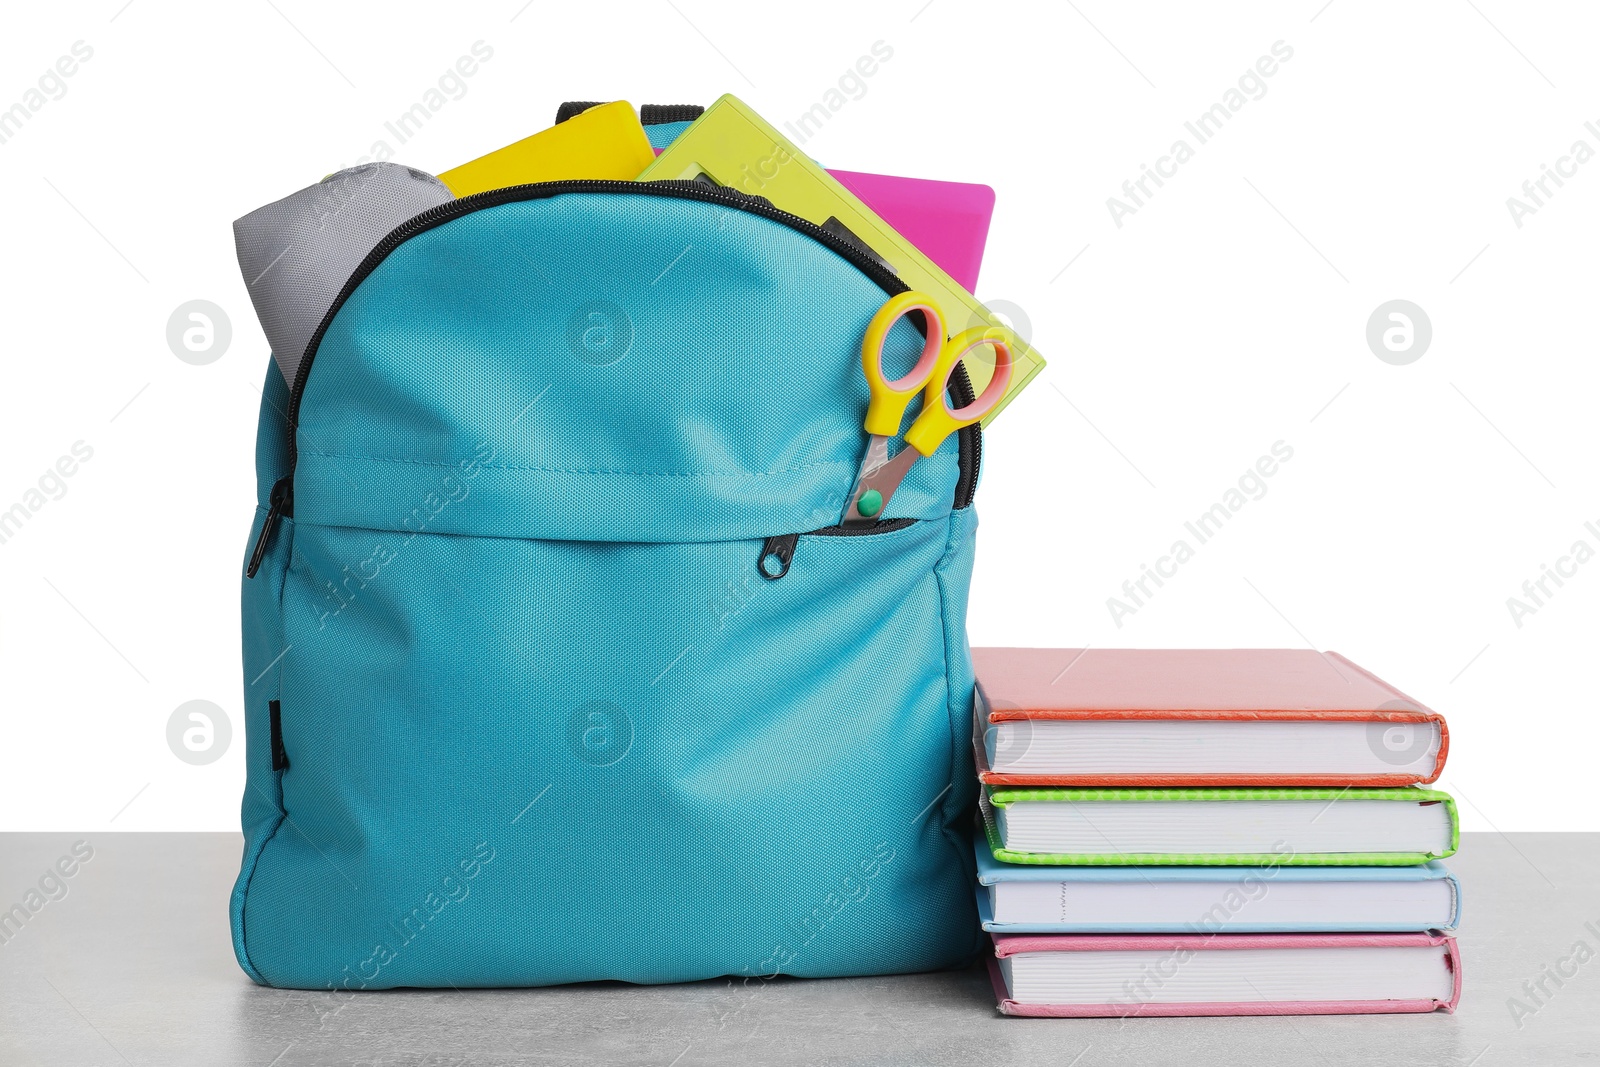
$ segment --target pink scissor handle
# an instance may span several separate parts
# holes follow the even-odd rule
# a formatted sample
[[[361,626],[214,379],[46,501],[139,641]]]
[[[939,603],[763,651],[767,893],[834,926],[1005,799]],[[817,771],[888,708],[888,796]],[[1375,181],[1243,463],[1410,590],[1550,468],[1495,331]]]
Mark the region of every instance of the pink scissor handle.
[[[1004,396],[1009,386],[1014,367],[1015,358],[1013,346],[1017,339],[1016,335],[1005,326],[989,325],[967,330],[950,341],[948,346],[956,351],[950,371],[971,353],[986,346],[993,347],[995,354],[992,376],[982,392],[970,403],[959,409],[949,409],[946,389],[941,391],[941,402],[950,417],[970,424],[988,415]]]
[[[939,372],[927,384],[924,395],[923,409],[905,435],[905,442],[924,456],[931,456],[943,441],[956,431],[979,421],[993,410],[1004,396],[1009,385],[1014,364],[1013,346],[1017,336],[1007,328],[995,324],[968,329],[943,346]],[[950,408],[947,396],[948,381],[959,361],[974,350],[991,345],[996,352],[992,377],[979,396],[959,409]]]
[[[869,388],[870,401],[864,427],[868,433],[884,437],[895,436],[912,398],[937,374],[945,346],[943,318],[927,296],[915,291],[909,291],[890,298],[874,315],[867,328],[862,344],[862,366]],[[914,311],[922,311],[925,320],[926,332],[923,350],[916,363],[906,375],[894,380],[887,379],[883,374],[882,356],[889,332],[898,321]]]

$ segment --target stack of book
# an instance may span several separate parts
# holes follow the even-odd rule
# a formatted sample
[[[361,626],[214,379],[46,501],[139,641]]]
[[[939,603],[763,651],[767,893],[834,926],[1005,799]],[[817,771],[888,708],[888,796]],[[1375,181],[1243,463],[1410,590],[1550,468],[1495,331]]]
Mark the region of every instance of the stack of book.
[[[1039,1016],[1243,1015],[1425,1012],[1454,1009],[1460,994],[1460,963],[1453,931],[1460,914],[1459,886],[1440,862],[1458,847],[1457,809],[1449,794],[1423,787],[1439,778],[1449,745],[1444,719],[1338,654],[1296,650],[1090,650],[977,648],[976,746],[983,831],[976,842],[979,912],[995,946],[990,965],[1003,1013]]]

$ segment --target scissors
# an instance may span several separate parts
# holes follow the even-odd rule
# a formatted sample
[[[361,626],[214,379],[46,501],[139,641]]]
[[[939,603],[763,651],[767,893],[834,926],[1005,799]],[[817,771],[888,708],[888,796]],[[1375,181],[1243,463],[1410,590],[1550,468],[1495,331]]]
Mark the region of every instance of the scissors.
[[[931,456],[953,432],[982,420],[1004,396],[1013,372],[1015,333],[999,325],[980,325],[947,340],[942,315],[929,295],[913,290],[891,297],[872,318],[864,335],[861,362],[871,397],[863,425],[870,438],[841,521],[845,527],[875,523],[912,466],[920,457]],[[915,311],[923,313],[927,337],[917,364],[902,378],[890,380],[884,376],[882,358],[889,331],[902,318]],[[960,360],[971,352],[987,346],[994,348],[994,372],[980,397],[958,409],[949,408],[947,397],[948,382]],[[921,410],[904,436],[904,447],[891,459],[888,453],[890,439],[896,435],[911,400],[920,391],[924,397]]]

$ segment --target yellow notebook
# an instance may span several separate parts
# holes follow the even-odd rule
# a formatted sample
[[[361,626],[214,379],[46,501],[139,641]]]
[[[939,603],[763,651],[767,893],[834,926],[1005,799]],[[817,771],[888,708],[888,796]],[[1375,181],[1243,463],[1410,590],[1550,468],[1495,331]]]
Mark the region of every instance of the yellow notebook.
[[[733,95],[722,96],[637,177],[642,180],[706,180],[768,199],[777,207],[867,248],[908,286],[932,296],[945,313],[952,333],[986,324],[1006,324],[859,199]],[[982,420],[985,427],[1045,367],[1044,358],[1026,342],[1014,346],[1015,365],[1009,388],[994,409]],[[966,365],[979,395],[992,375],[992,364],[969,358]]]
[[[646,134],[632,106],[624,100],[596,106],[557,125],[438,175],[439,180],[458,198],[489,190],[530,183],[571,179],[632,180],[655,159]]]

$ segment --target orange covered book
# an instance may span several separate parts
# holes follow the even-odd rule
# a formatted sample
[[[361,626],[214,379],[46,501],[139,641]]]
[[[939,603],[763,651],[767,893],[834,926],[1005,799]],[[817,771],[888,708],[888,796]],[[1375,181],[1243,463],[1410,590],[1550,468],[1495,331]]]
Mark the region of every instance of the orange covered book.
[[[990,785],[1172,788],[1210,786],[1402,786],[1436,781],[1446,760],[1449,738],[1444,718],[1337,653],[1290,649],[1058,649],[973,648],[977,680],[975,744],[981,780]]]

